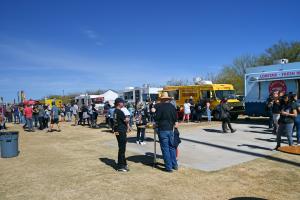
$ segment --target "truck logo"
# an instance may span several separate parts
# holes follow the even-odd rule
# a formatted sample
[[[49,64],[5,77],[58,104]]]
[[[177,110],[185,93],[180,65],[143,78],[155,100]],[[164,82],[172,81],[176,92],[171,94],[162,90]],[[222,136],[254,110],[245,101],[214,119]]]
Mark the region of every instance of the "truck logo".
[[[287,91],[287,87],[285,81],[281,80],[277,80],[279,81],[272,81],[269,85],[269,93],[273,92],[274,91],[280,91],[284,93],[284,95]]]

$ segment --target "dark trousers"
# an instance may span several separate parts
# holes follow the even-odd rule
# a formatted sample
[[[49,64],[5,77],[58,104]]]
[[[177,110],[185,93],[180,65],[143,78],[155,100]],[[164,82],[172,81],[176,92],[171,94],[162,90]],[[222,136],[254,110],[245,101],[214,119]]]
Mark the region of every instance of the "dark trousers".
[[[196,117],[196,121],[201,122],[202,118],[202,113],[201,112],[197,112],[195,113]]]
[[[50,128],[48,127],[49,119],[49,118],[44,118],[43,127],[46,128]]]
[[[226,132],[227,131],[227,127],[229,127],[230,130],[233,131],[233,129],[231,125],[230,119],[228,118],[223,118],[222,121],[222,126],[223,132]]]
[[[125,156],[126,149],[127,137],[126,132],[118,132],[118,136],[117,134],[116,136],[118,143],[119,150],[118,151],[118,169],[123,168],[127,166],[127,164]]]
[[[20,120],[19,113],[14,113],[14,121],[15,125],[16,123],[20,123]]]
[[[44,117],[40,117],[38,118],[39,120],[39,129],[42,130],[45,128],[44,125]]]
[[[33,115],[34,127],[38,127],[39,118],[38,115],[34,114],[36,115]]]
[[[142,142],[144,142],[145,134],[145,128],[137,128],[137,141]]]

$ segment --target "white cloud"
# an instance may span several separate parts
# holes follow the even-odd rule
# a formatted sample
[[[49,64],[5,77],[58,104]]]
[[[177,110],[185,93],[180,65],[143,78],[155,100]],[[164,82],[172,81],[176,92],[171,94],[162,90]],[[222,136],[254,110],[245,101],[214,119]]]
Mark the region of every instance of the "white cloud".
[[[84,29],[84,32],[88,38],[93,39],[97,39],[98,37],[98,36],[95,31],[94,31],[90,29],[86,29],[85,31]]]
[[[102,46],[103,44],[104,43],[100,40],[99,35],[97,32],[91,29],[84,29],[83,32],[88,38],[94,42],[96,42],[94,43],[98,46]]]

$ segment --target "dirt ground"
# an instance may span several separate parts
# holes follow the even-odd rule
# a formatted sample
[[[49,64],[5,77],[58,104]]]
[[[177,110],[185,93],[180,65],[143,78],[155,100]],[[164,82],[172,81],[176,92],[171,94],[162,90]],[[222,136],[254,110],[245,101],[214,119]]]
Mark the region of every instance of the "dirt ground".
[[[10,130],[20,130],[19,146],[21,153],[17,158],[0,159],[0,200],[41,200],[45,199],[58,200],[80,200],[87,199],[91,200],[106,199],[227,199],[242,197],[252,197],[268,199],[300,199],[300,170],[299,166],[262,158],[221,170],[212,172],[207,172],[181,167],[178,172],[168,173],[161,170],[152,168],[152,158],[127,152],[128,161],[131,171],[127,173],[118,173],[113,169],[117,155],[117,149],[103,144],[116,138],[105,128],[95,129],[79,126],[72,126],[68,123],[62,123],[62,132],[48,133],[44,131],[37,131],[33,133],[24,132],[20,126],[9,126]],[[281,153],[277,153],[274,157],[281,158],[296,163],[300,163],[300,156]],[[182,126],[181,129],[200,128],[195,126]]]

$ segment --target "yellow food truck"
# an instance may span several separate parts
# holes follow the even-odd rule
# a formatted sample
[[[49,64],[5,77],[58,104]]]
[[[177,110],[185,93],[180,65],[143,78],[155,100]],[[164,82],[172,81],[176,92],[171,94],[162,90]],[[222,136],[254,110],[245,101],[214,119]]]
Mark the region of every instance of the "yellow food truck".
[[[63,107],[62,106],[62,100],[60,99],[48,99],[46,98],[43,100],[39,102],[45,105],[50,105],[48,106],[52,107],[52,102],[55,102],[55,105],[59,108]]]
[[[177,106],[182,107],[185,101],[190,99],[192,96],[194,103],[198,103],[200,101],[204,102],[209,101],[211,105],[212,115],[214,118],[218,119],[219,113],[217,110],[217,106],[221,103],[220,102],[223,98],[227,98],[229,105],[233,108],[230,113],[233,120],[238,118],[238,115],[243,114],[245,109],[243,103],[238,100],[236,96],[234,87],[230,84],[204,84],[200,85],[180,86],[165,86],[162,92],[168,92],[169,96],[173,97],[176,102]]]

